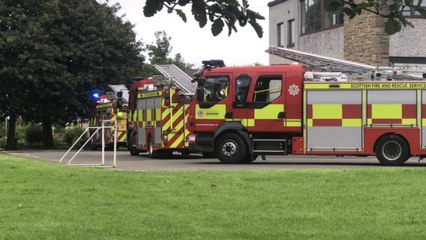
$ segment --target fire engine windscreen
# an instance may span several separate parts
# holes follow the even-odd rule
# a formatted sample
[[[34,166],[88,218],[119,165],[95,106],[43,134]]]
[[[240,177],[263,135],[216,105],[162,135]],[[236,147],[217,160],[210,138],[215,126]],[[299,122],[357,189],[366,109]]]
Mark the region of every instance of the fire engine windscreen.
[[[218,102],[229,95],[229,78],[226,76],[217,76],[213,77],[206,77],[204,82],[199,84],[197,91],[197,98],[200,103],[206,103],[213,104]]]

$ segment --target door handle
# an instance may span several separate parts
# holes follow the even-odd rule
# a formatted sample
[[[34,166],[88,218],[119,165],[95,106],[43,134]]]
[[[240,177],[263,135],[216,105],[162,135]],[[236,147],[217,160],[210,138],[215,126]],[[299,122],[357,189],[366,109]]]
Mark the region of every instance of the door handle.
[[[228,118],[233,118],[233,116],[232,112],[226,112],[225,117],[225,118],[230,119]]]
[[[286,116],[285,112],[279,112],[277,118],[280,119],[284,119]]]

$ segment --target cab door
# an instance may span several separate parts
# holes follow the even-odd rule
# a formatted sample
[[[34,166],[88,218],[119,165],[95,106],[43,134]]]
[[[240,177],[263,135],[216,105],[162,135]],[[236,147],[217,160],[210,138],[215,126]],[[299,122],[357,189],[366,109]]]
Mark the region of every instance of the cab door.
[[[230,94],[230,80],[231,76],[228,74],[220,73],[222,74],[206,76],[203,84],[198,86],[197,93],[197,102],[195,112],[195,131],[200,132],[213,132],[220,125],[224,123],[227,118],[227,114],[229,107],[232,102],[232,94]]]
[[[284,79],[284,74],[260,74],[256,76],[255,81],[250,89],[247,106],[247,117],[248,121],[255,121],[251,126],[250,124],[249,130],[255,132],[276,132],[285,131],[285,120],[286,116],[285,111],[285,91],[283,91]]]

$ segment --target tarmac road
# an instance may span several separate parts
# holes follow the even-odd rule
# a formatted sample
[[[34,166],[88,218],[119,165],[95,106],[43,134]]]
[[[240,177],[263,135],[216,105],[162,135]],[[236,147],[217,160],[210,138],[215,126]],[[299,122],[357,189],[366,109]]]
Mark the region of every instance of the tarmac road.
[[[339,169],[368,168],[388,168],[381,165],[375,157],[354,157],[316,156],[298,156],[294,155],[288,156],[266,156],[265,162],[259,158],[255,161],[249,164],[222,164],[216,159],[212,158],[210,159],[204,158],[200,155],[194,154],[184,157],[176,153],[172,159],[150,159],[145,153],[138,156],[131,156],[128,151],[117,151],[117,164],[116,169],[121,170],[156,171],[179,171],[210,170],[233,171],[244,170],[303,169],[316,169],[320,168]],[[31,150],[29,151],[6,151],[5,153],[17,156],[46,161],[59,164],[59,161],[66,152],[65,150]],[[71,164],[100,164],[102,157],[101,151],[81,151],[74,159]],[[418,162],[418,158],[410,158],[403,167],[426,167],[426,161]],[[105,152],[105,166],[112,166],[113,152]],[[62,164],[67,164],[75,152],[71,152],[63,159]]]

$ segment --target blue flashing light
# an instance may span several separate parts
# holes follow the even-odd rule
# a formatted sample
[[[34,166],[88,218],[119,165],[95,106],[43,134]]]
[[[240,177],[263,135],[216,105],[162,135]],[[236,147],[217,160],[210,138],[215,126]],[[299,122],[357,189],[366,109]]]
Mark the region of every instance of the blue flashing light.
[[[98,90],[94,90],[92,91],[91,92],[91,98],[94,100],[99,100],[100,96],[101,96],[101,92]]]

